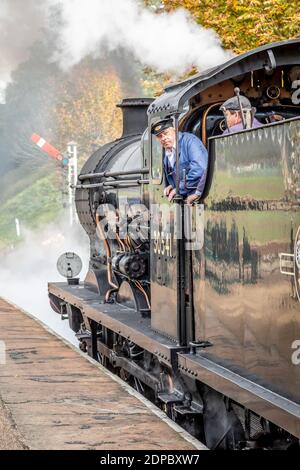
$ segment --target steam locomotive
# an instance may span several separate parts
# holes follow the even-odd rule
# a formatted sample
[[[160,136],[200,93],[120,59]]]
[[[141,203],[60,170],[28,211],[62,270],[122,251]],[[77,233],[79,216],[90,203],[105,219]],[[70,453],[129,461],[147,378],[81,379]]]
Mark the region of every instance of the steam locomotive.
[[[78,178],[75,197],[78,218],[90,239],[89,270],[83,283],[71,277],[67,282],[49,283],[49,298],[54,310],[68,319],[80,342],[81,349],[113,371],[158,405],[172,418],[213,449],[250,449],[254,448],[289,449],[299,447],[300,429],[300,95],[300,39],[266,45],[234,58],[223,64],[168,87],[158,99],[124,99],[120,106],[123,112],[123,136],[96,150],[84,165]],[[162,149],[151,132],[153,125],[165,117],[173,117],[176,131],[192,132],[208,147],[209,159],[206,183],[200,201],[187,209],[180,195],[174,202],[168,202],[164,196]],[[224,117],[218,107],[233,94],[237,86],[256,108],[256,117],[264,126],[223,136]],[[106,206],[114,219],[111,237],[107,237],[108,217],[100,209]],[[148,218],[143,209],[154,206],[160,209]],[[135,228],[135,238],[124,228],[125,222]]]

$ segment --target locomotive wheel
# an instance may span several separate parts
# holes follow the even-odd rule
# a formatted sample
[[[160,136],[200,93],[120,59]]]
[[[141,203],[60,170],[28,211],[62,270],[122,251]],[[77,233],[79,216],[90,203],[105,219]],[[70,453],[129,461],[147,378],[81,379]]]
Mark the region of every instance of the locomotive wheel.
[[[97,354],[97,360],[103,367],[108,368],[108,361],[107,357],[102,354],[98,351]]]

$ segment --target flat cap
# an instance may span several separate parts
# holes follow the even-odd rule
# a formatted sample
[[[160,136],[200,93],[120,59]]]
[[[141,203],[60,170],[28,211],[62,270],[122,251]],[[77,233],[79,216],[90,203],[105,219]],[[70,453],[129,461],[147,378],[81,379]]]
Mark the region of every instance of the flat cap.
[[[240,110],[238,98],[239,97],[235,96],[231,98],[230,98],[223,103],[219,109],[222,111],[227,110],[239,111]],[[244,96],[240,95],[240,100],[242,108],[247,110],[251,110],[252,108],[250,101]]]
[[[157,123],[152,127],[152,134],[156,135],[156,136],[158,135],[166,129],[172,127],[174,127],[173,120],[169,118],[160,121]]]

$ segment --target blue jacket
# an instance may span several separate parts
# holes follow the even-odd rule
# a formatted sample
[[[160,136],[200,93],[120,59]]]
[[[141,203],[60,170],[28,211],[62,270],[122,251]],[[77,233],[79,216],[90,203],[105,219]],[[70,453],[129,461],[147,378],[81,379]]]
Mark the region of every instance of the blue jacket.
[[[193,134],[184,132],[184,133],[179,132],[179,172],[180,176],[179,193],[184,197],[195,193],[200,196],[204,187],[207,169],[208,155],[207,151],[200,139]],[[170,166],[168,157],[164,154],[164,170],[166,185],[170,185],[174,188],[176,188],[176,164],[174,168]],[[184,169],[186,177],[184,177]]]

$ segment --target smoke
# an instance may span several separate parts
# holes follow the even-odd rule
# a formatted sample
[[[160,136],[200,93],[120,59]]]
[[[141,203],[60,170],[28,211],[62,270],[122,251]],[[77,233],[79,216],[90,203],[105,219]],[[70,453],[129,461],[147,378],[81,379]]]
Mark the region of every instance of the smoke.
[[[138,0],[39,0],[1,0],[0,21],[1,42],[0,47],[1,60],[0,67],[0,93],[10,80],[12,72],[29,57],[32,47],[44,38],[45,34],[52,35],[52,45],[49,60],[56,59],[64,70],[79,62],[86,56],[102,57],[113,51],[125,50],[141,63],[155,69],[159,72],[170,72],[178,74],[184,72],[193,65],[201,69],[208,68],[224,61],[230,57],[230,53],[223,50],[219,38],[213,30],[205,29],[195,22],[187,11],[180,9],[174,12],[157,14],[141,5]]]
[[[30,49],[35,42],[41,38],[43,29],[46,25],[47,19],[47,9],[45,13],[45,6],[43,1],[29,0],[1,0],[0,19],[0,31],[1,35],[0,50],[1,61],[0,62],[0,95],[4,88],[11,78],[11,74],[17,67],[21,63],[27,60],[29,55]]]
[[[89,54],[93,56],[98,67],[105,70],[111,63],[122,81],[124,96],[142,94],[139,84],[140,72],[140,64],[153,67],[158,72],[171,72],[178,76],[193,65],[205,69],[227,59],[231,54],[223,50],[217,36],[213,31],[203,28],[194,22],[186,10],[178,10],[172,13],[156,14],[142,5],[142,1],[136,0],[39,0],[0,0],[0,55],[0,101],[6,101],[6,105],[0,106],[0,171],[1,175],[10,171],[13,179],[9,182],[11,188],[15,172],[15,181],[21,180],[17,174],[19,167],[28,166],[28,171],[34,171],[41,168],[47,161],[30,142],[31,133],[35,132],[50,140],[55,132],[55,118],[52,111],[59,96],[59,86],[67,78],[72,81],[72,74],[64,75],[64,71],[76,64]],[[0,192],[5,193],[7,188],[1,183]]]
[[[61,67],[65,69],[79,62],[87,55],[100,56],[107,51],[113,51],[122,48],[132,53],[134,57],[144,65],[150,66],[160,72],[183,73],[192,66],[196,66],[200,69],[205,69],[223,62],[232,55],[222,49],[219,38],[213,30],[205,29],[194,22],[186,10],[180,9],[170,13],[156,14],[142,6],[135,0],[88,0],[88,2],[81,0],[60,0],[58,3],[61,10],[62,26],[58,31],[58,50],[55,55]],[[56,4],[57,0],[51,0]]]
[[[179,75],[194,65],[202,70],[218,64],[229,58],[232,54],[223,50],[219,39],[214,31],[205,29],[194,22],[186,11],[180,10],[166,14],[156,14],[143,6],[136,0],[18,0],[1,0],[0,31],[1,36],[0,49],[0,88],[12,81],[6,91],[6,103],[0,111],[0,121],[3,114],[3,135],[0,141],[0,174],[4,169],[20,165],[18,179],[22,179],[24,171],[21,166],[27,160],[33,173],[43,159],[38,156],[34,159],[33,149],[29,139],[31,133],[36,132],[46,137],[51,126],[47,113],[57,96],[56,83],[64,78],[62,73],[89,55],[102,59],[114,57],[122,72],[122,77],[134,77],[135,60],[160,72],[169,72]],[[56,224],[38,233],[26,232],[25,242],[8,255],[1,257],[0,276],[0,294],[32,313],[56,329],[70,330],[49,308],[47,293],[47,281],[59,279],[55,267],[58,256],[64,251],[76,251],[82,254],[82,245],[77,236],[67,227]],[[87,249],[82,259],[88,259]],[[59,71],[55,61],[60,65]]]
[[[82,280],[88,268],[87,263],[89,256],[89,245],[88,238],[80,225],[69,226],[64,222],[57,222],[48,226],[44,230],[34,233],[21,227],[24,234],[24,242],[9,253],[1,255],[0,274],[0,296],[5,298],[32,314],[60,334],[76,344],[76,340],[74,334],[70,329],[67,321],[62,321],[59,315],[50,308],[47,290],[47,282],[52,281],[65,281],[57,272],[56,265],[57,259],[63,252],[70,251],[79,254],[83,262],[83,269],[80,276]]]

